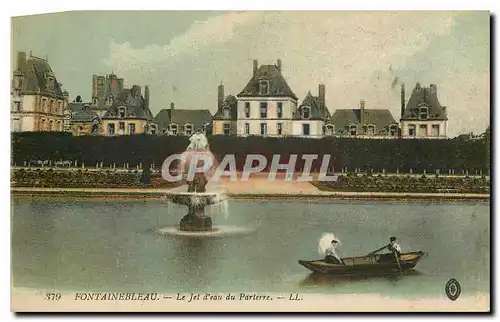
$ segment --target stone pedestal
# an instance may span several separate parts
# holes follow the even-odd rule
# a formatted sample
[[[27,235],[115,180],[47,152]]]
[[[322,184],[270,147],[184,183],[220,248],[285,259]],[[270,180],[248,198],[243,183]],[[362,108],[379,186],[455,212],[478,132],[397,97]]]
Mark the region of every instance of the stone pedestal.
[[[180,222],[180,231],[212,231],[212,222],[211,217],[205,216],[204,209],[206,205],[210,199],[205,198],[194,195],[189,197],[189,202],[185,203],[189,208],[188,214],[183,217]],[[188,193],[198,192],[203,194],[206,190],[205,187],[207,183],[206,177],[202,174],[196,174],[193,181],[188,181]],[[199,200],[193,201],[193,197]]]

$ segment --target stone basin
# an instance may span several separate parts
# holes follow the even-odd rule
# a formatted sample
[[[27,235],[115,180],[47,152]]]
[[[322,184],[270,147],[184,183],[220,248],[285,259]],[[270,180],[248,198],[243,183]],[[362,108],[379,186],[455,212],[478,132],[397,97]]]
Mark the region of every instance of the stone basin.
[[[173,203],[182,205],[191,206],[202,206],[215,204],[220,202],[226,199],[225,195],[218,193],[189,193],[177,193],[169,195]]]

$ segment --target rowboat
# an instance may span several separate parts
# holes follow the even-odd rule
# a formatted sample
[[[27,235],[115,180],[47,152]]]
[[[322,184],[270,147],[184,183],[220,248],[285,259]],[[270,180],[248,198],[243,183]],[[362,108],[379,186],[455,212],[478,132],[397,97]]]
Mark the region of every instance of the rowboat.
[[[404,253],[399,256],[399,266],[394,254],[379,254],[356,257],[341,258],[346,265],[327,263],[324,259],[311,261],[299,260],[299,264],[307,268],[316,273],[333,275],[338,276],[363,276],[382,275],[397,274],[413,270],[425,253],[421,251],[415,251],[417,252]]]

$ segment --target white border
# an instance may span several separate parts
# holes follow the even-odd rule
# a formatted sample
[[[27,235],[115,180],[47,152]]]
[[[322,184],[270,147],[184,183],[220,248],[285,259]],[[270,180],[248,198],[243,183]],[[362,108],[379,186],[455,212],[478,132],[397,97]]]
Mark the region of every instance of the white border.
[[[433,0],[405,1],[345,1],[341,2],[310,0],[276,2],[261,0],[239,2],[226,0],[222,1],[191,1],[175,2],[169,1],[163,2],[147,0],[126,0],[114,1],[90,0],[70,2],[61,0],[26,1],[6,2],[2,4],[3,9],[1,13],[3,19],[1,24],[3,43],[10,44],[10,17],[61,11],[80,10],[143,10],[147,9],[204,10],[431,10],[489,10],[498,13],[499,2],[482,0],[468,1],[441,2]],[[1,225],[4,251],[4,258],[9,257],[9,265],[3,264],[2,269],[2,288],[1,299],[4,306],[2,312],[2,320],[12,320],[16,317],[10,313],[10,245],[10,206],[10,185],[9,181],[10,169],[10,154],[4,153],[5,157],[1,159],[2,205],[6,206],[3,212],[5,222]],[[4,61],[2,73],[3,77],[2,96],[4,117],[0,118],[2,131],[1,144],[4,151],[10,151],[10,118],[9,114],[10,98],[9,86],[10,82],[10,56],[10,46],[4,46],[5,50],[2,52]],[[317,318],[342,320],[346,317],[334,316],[301,316],[301,319]],[[83,318],[95,321],[104,321],[104,318],[89,317]],[[499,151],[500,143],[496,141],[493,151]],[[185,320],[199,320],[200,316],[182,319]],[[498,124],[499,113],[495,113],[495,123]],[[181,320],[177,317],[168,316],[169,320]],[[287,319],[289,317],[272,317],[272,319]],[[271,319],[259,316],[251,319]],[[410,320],[414,320],[418,317],[404,317]],[[436,317],[425,316],[426,319],[435,319]],[[493,90],[497,93],[498,84]],[[69,315],[61,320],[70,319]],[[232,319],[234,317],[230,316],[226,318]],[[498,40],[497,34],[494,40]],[[374,319],[367,316],[366,319]],[[498,28],[498,17],[496,23]],[[132,318],[143,318],[135,316]],[[497,175],[494,171],[495,179]],[[448,318],[453,320],[453,316]]]

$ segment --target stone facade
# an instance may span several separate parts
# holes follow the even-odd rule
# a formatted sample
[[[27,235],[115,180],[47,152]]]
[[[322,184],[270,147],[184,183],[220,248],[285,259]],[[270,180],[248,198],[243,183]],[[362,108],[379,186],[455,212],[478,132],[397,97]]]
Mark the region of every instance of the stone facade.
[[[442,139],[447,138],[447,122],[448,120],[446,107],[441,105],[438,99],[437,92],[437,86],[433,84],[426,88],[417,83],[406,105],[405,102],[405,89],[403,84],[401,88],[401,137],[405,139],[423,138],[428,139]]]
[[[13,73],[11,88],[11,131],[15,132],[30,131],[63,131],[67,130],[68,122],[68,115],[67,111],[68,99],[68,93],[62,90],[62,84],[58,83],[55,75],[47,60],[33,56],[30,53],[28,58],[25,52],[18,52],[16,68]]]

